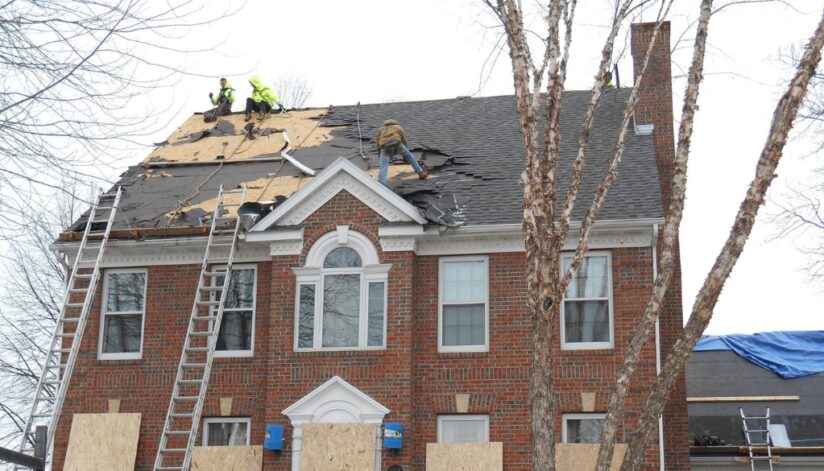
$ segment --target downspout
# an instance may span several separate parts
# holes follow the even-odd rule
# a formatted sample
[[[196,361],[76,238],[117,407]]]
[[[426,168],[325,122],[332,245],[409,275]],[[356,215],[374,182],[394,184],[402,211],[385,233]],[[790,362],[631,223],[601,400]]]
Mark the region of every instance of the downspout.
[[[291,142],[287,133],[285,129],[281,131],[283,136],[286,143],[286,147],[280,152],[281,156],[287,160],[303,172],[311,176],[315,176],[315,172],[313,170],[299,162],[293,157],[289,153],[292,149]]]
[[[652,225],[653,233],[651,248],[652,256],[653,282],[656,280],[658,268],[657,257],[657,245],[659,234],[659,227],[657,223]],[[660,471],[666,471],[665,464],[664,438],[663,429],[663,415],[658,417],[659,455]],[[660,330],[660,317],[656,319],[655,330],[656,364],[656,375],[659,375],[661,371],[661,353]]]

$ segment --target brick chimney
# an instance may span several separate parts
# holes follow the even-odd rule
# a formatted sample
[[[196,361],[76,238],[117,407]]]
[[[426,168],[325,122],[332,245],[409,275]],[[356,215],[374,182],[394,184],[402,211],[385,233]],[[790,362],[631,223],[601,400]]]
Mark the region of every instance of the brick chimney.
[[[670,22],[663,22],[660,27],[647,69],[640,84],[641,96],[635,110],[635,120],[637,125],[650,124],[654,125],[653,135],[655,144],[663,201],[663,208],[667,210],[670,197],[670,186],[674,156],[674,145],[670,40]],[[634,23],[631,28],[631,52],[633,60],[633,77],[637,77],[643,65],[644,60],[656,23]]]
[[[670,22],[664,22],[660,26],[647,69],[640,83],[640,98],[634,113],[636,125],[650,124],[654,126],[653,135],[662,194],[663,211],[667,212],[671,195],[671,183],[675,153],[673,118],[670,40]],[[685,378],[682,374],[670,396],[667,407],[664,411],[665,465],[667,471],[688,471],[690,467],[689,458],[688,425]],[[661,349],[663,360],[681,331],[683,324],[680,257],[679,244],[676,240],[675,253],[675,271],[663,303],[660,319]],[[656,23],[641,23],[631,25],[631,51],[633,59],[634,78],[640,72]]]

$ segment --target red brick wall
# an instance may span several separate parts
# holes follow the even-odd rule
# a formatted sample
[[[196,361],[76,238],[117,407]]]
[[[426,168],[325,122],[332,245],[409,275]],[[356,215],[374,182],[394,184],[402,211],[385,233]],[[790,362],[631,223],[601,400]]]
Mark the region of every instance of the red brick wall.
[[[437,353],[438,297],[438,256],[416,256],[411,252],[378,252],[382,263],[392,263],[388,286],[387,349],[379,351],[325,352],[293,352],[295,277],[292,268],[301,265],[311,243],[343,221],[378,245],[379,216],[345,191],[321,208],[304,223],[304,254],[280,257],[258,264],[254,358],[216,358],[203,417],[219,415],[219,397],[233,397],[232,415],[252,417],[251,444],[262,444],[266,422],[285,425],[285,451],[279,454],[265,451],[264,470],[290,470],[291,426],[281,411],[336,374],[391,410],[386,420],[405,424],[404,449],[398,454],[384,453],[383,465],[406,464],[419,471],[424,468],[426,443],[436,441],[437,415],[455,412],[454,393],[470,393],[470,413],[490,414],[490,440],[503,442],[505,470],[527,470],[530,465],[530,447],[528,389],[530,317],[526,314],[523,253],[489,254],[490,349],[483,353]],[[152,466],[193,299],[198,266],[149,266],[143,352],[142,360],[120,361],[97,361],[96,356],[99,328],[99,300],[89,325],[57,435],[56,471],[62,468],[72,413],[106,412],[107,399],[121,399],[120,411],[143,413],[136,470],[149,470]],[[581,392],[596,392],[596,411],[604,411],[612,377],[644,304],[651,281],[651,261],[649,248],[625,248],[612,250],[616,350],[562,352],[556,343],[559,412],[581,412]],[[654,376],[654,353],[652,340],[638,373],[645,379],[633,389],[629,402],[628,421],[638,413],[638,400]],[[656,450],[650,451],[649,470],[657,461]]]

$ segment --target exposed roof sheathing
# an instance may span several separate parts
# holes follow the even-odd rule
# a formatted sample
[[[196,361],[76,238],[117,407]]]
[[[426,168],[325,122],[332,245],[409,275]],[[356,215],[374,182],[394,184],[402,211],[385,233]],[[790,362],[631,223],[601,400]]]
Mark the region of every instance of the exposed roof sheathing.
[[[282,129],[290,136],[292,157],[318,173],[342,156],[375,177],[380,167],[373,137],[385,119],[397,119],[408,133],[410,150],[429,167],[430,178],[420,181],[405,161],[396,156],[390,169],[388,187],[418,208],[426,218],[436,224],[457,225],[518,224],[522,217],[522,189],[519,182],[524,162],[523,146],[513,96],[378,104],[293,111],[270,117],[262,122],[253,117],[253,140],[246,136],[242,113],[220,118],[217,123],[203,123],[200,113],[191,117],[140,164],[123,173],[118,184],[125,189],[115,229],[178,228],[201,226],[212,209],[219,185],[231,190],[246,182],[251,202],[289,196],[312,179],[281,157],[284,144]],[[601,212],[600,220],[662,217],[661,199],[652,135],[636,135],[630,131],[620,171]],[[595,118],[587,168],[573,217],[580,219],[594,194],[619,130],[622,113],[631,89],[612,89],[605,92]],[[559,169],[559,197],[565,194],[577,145],[577,135],[591,93],[570,91],[563,93],[564,113],[561,124],[563,139]],[[83,226],[84,216],[71,228],[76,231]]]

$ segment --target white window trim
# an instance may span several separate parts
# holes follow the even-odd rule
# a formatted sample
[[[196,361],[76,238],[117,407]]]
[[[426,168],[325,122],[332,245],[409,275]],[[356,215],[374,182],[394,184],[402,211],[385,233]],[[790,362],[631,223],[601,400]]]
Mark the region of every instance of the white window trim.
[[[592,251],[586,253],[583,257],[596,256],[605,256],[607,260],[607,275],[609,330],[610,340],[607,342],[573,342],[567,343],[565,337],[565,298],[562,300],[560,310],[560,328],[561,350],[588,350],[613,349],[615,342],[614,313],[614,308],[612,266],[612,255],[610,251]],[[574,256],[573,252],[562,253],[561,276],[565,274],[563,267],[563,260]],[[603,300],[603,298],[575,298],[576,301],[597,300]]]
[[[244,423],[247,425],[246,442],[245,446],[249,446],[250,442],[251,428],[251,418],[247,417],[212,417],[212,418],[203,418],[202,446],[208,446],[208,424],[237,423]]]
[[[481,256],[475,255],[470,256],[444,257],[439,258],[438,285],[438,353],[445,353],[470,352],[489,352],[489,347],[490,324],[489,319],[489,257],[485,255]],[[483,345],[449,346],[443,345],[443,283],[444,279],[443,274],[443,269],[444,263],[461,261],[483,261],[487,286],[486,287],[486,296],[484,300],[484,324],[485,328]]]
[[[445,420],[453,422],[458,421],[467,421],[482,422],[484,429],[484,440],[482,443],[489,443],[489,415],[485,414],[458,414],[456,415],[437,415],[437,442],[442,444],[442,435],[443,423]]]
[[[606,419],[606,413],[569,413],[567,414],[562,414],[562,443],[568,443],[568,420],[589,420]]]
[[[148,268],[121,268],[119,269],[108,269],[103,272],[103,287],[101,299],[99,335],[98,338],[98,360],[130,360],[142,358],[142,348],[145,335],[145,324],[147,300]],[[138,352],[108,353],[103,353],[103,343],[105,332],[105,319],[108,314],[106,311],[107,307],[108,279],[108,274],[117,274],[119,273],[144,273],[143,298],[143,309],[141,313],[140,347]],[[131,313],[127,315],[134,315],[137,313]],[[111,314],[112,315],[125,315],[123,314]]]
[[[252,306],[252,326],[250,346],[249,350],[215,350],[214,354],[216,358],[234,358],[253,357],[255,348],[256,305],[257,295],[257,282],[258,272],[256,264],[242,264],[238,265],[233,265],[233,270],[247,270],[252,269],[254,273],[253,277],[254,281],[253,287]],[[227,312],[234,312],[247,311],[250,309],[236,309],[228,310],[224,307],[224,319]],[[217,268],[215,271],[225,271],[225,266]],[[212,277],[213,286],[217,277]]]
[[[293,349],[297,352],[329,351],[385,350],[387,345],[388,305],[388,274],[392,264],[380,264],[376,248],[368,238],[362,234],[349,230],[347,226],[338,226],[337,231],[325,234],[317,240],[307,254],[305,267],[292,268],[296,275],[294,315]],[[358,347],[322,347],[323,327],[323,285],[325,275],[334,275],[337,274],[357,274],[361,276],[359,330]],[[368,346],[368,289],[371,282],[384,282],[384,305],[383,344],[379,346]],[[310,284],[315,286],[313,344],[311,348],[299,347],[300,286]],[[362,268],[346,268],[322,269],[323,263],[326,257],[333,249],[346,246],[354,250],[361,256]]]

